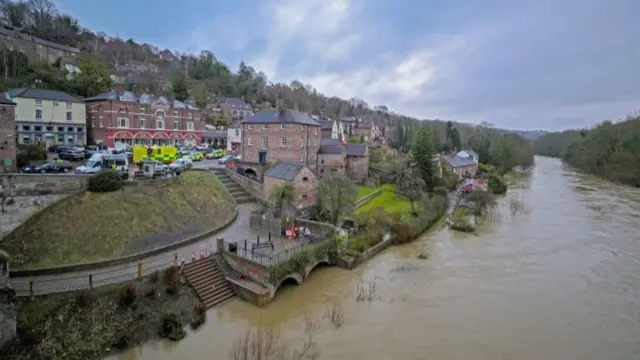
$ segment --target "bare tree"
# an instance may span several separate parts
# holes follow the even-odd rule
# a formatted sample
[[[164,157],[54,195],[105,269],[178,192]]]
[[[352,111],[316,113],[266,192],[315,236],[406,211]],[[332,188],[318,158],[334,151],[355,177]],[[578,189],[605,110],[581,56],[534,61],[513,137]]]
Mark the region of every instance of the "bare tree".
[[[342,173],[329,173],[329,175],[322,179],[318,185],[317,190],[318,207],[320,211],[320,215],[328,220],[332,224],[337,225],[342,216],[348,211],[355,201],[358,193],[357,187]]]

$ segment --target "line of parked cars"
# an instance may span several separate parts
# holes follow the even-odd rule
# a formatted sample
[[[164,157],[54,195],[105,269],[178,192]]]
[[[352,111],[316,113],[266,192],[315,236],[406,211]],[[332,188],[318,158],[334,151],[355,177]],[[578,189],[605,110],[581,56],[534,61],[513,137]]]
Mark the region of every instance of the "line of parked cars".
[[[69,172],[73,170],[73,165],[67,161],[57,161],[53,162],[35,165],[29,165],[24,167],[23,170],[24,173],[65,173]]]

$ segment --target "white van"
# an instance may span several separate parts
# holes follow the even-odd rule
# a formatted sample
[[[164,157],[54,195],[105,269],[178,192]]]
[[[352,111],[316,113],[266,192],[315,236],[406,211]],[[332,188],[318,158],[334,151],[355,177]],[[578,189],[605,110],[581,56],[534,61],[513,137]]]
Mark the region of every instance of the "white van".
[[[114,154],[112,155],[103,155],[102,160],[104,168],[113,169],[113,164],[116,164],[115,170],[121,172],[128,172],[129,167],[128,158],[126,154]]]
[[[103,166],[103,159],[104,153],[97,153],[93,155],[92,154],[91,158],[86,161],[84,165],[76,168],[76,173],[81,174],[91,174],[99,172]]]
[[[120,154],[116,155],[104,153],[98,153],[100,154],[95,154],[82,166],[76,168],[76,173],[81,174],[92,174],[97,173],[104,168],[112,168],[112,164],[115,163],[116,165],[116,171],[124,172],[128,172],[129,163],[126,154]]]

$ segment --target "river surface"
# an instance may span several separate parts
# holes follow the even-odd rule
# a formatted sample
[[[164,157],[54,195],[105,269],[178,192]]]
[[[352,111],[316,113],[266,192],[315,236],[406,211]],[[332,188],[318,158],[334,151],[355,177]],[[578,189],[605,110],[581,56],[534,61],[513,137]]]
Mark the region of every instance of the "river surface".
[[[352,272],[336,268],[322,268],[314,271],[303,285],[283,288],[267,308],[260,309],[237,299],[209,312],[206,325],[179,343],[153,342],[109,359],[134,360],[228,359],[230,345],[248,328],[264,323],[282,327],[282,337],[293,346],[301,342],[304,314],[310,312],[322,317],[329,303],[340,302],[345,316],[344,324],[337,329],[325,318],[315,338],[321,359],[418,359],[481,359],[640,360],[640,191],[610,183],[576,172],[555,159],[536,157],[536,165],[530,175],[518,180],[500,200],[496,216],[482,225],[477,234],[466,234],[450,231],[439,225],[412,244],[391,248]],[[376,283],[376,300],[357,303],[355,296],[357,284]],[[510,197],[524,204],[524,209],[513,216],[511,209],[515,203]],[[418,252],[429,252],[427,261],[416,258]]]

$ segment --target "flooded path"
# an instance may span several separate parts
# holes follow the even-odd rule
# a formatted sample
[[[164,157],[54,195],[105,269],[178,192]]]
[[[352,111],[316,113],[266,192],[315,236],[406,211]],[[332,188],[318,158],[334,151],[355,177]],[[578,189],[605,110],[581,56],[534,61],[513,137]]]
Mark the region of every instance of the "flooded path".
[[[310,311],[322,316],[329,304],[337,299],[344,305],[345,325],[336,329],[326,319],[316,339],[322,359],[448,359],[500,359],[537,360],[541,359],[636,360],[640,357],[640,190],[620,186],[577,173],[554,159],[537,157],[532,174],[518,182],[499,203],[499,220],[488,222],[475,235],[451,232],[438,226],[410,245],[391,248],[353,272],[335,268],[318,268],[302,286],[283,288],[274,303],[262,310],[237,299],[209,312],[207,322],[202,328],[179,343],[154,342],[109,359],[130,360],[226,359],[232,343],[248,327],[264,323],[282,326],[284,339],[300,342],[303,313]],[[354,295],[357,283],[375,281],[379,299],[369,303],[356,303]],[[509,197],[524,203],[524,211],[512,216]],[[417,260],[416,253],[429,252],[428,260]]]

